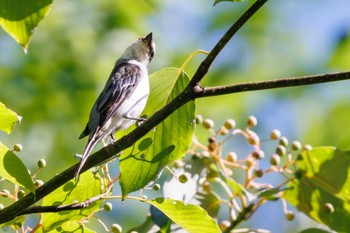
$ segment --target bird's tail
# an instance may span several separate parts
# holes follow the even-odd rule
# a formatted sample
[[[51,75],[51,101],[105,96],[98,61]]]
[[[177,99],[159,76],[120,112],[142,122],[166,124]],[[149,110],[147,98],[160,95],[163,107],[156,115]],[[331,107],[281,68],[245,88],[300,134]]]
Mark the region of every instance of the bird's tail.
[[[79,165],[78,169],[76,171],[75,176],[75,180],[77,180],[81,171],[81,170],[85,163],[88,157],[93,149],[96,145],[101,139],[101,136],[96,136],[96,134],[94,134],[93,137],[89,138],[89,140],[84,149],[82,157],[80,162]]]

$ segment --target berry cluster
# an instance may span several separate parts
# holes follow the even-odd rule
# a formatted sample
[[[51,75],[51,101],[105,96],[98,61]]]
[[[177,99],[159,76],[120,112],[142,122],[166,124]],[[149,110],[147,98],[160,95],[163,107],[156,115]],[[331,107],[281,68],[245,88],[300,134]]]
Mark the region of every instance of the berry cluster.
[[[201,172],[197,192],[202,195],[215,195],[217,203],[227,204],[230,210],[228,220],[224,220],[220,225],[224,232],[227,227],[228,223],[235,224],[250,215],[261,205],[270,200],[281,200],[283,204],[283,210],[288,221],[294,220],[294,213],[287,209],[286,201],[282,197],[283,192],[287,184],[295,178],[295,160],[301,151],[313,149],[310,145],[303,145],[298,141],[294,141],[290,143],[288,139],[277,129],[272,130],[268,138],[262,139],[254,129],[258,123],[256,117],[252,116],[248,117],[246,124],[242,129],[236,127],[236,122],[232,119],[227,119],[224,124],[215,129],[215,122],[211,119],[204,119],[199,114],[196,118],[196,123],[208,130],[209,135],[207,143],[202,143],[194,136],[193,144],[188,153],[192,155],[192,159],[203,160],[203,169]],[[247,143],[246,146],[250,152],[244,155],[237,154],[232,148],[232,140],[235,140],[235,136],[240,136],[244,138]],[[282,174],[283,181],[279,184],[265,183],[261,182],[263,176],[272,173]],[[266,153],[261,145],[268,146],[270,150],[272,145],[274,153]],[[220,191],[215,183],[220,184],[221,189],[227,194],[228,198],[223,198]],[[178,177],[181,182],[189,180],[187,176],[184,180],[185,173]],[[223,147],[228,147],[230,151],[225,155],[223,155]],[[269,166],[265,169],[261,168],[262,161]],[[174,164],[188,163],[184,159]],[[267,196],[268,190],[271,194]],[[258,195],[264,192],[264,195]],[[250,203],[254,203],[253,207]]]

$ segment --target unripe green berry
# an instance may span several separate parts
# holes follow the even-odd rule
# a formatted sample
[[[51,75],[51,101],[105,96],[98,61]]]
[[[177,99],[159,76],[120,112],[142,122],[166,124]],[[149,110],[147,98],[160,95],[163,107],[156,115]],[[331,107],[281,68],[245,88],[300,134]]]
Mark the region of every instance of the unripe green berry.
[[[248,168],[253,166],[254,165],[254,161],[253,158],[249,157],[246,159],[246,164]]]
[[[202,186],[204,191],[208,193],[211,193],[212,190],[211,189],[210,183],[207,181],[205,181]]]
[[[214,137],[210,137],[208,141],[209,141],[208,150],[210,151],[214,151],[217,147],[216,138]]]
[[[5,189],[1,191],[3,193],[1,195],[4,197],[9,197],[11,195],[9,191],[10,190]]]
[[[216,141],[217,141],[215,137],[210,137],[208,140],[209,143],[216,143]]]
[[[17,198],[20,199],[24,197],[25,195],[25,191],[23,190],[19,190],[17,194]]]
[[[311,145],[309,145],[307,144],[303,146],[303,150],[309,151],[313,149]]]
[[[227,135],[229,131],[228,130],[227,128],[223,126],[224,127],[221,127],[219,131],[220,135]]]
[[[46,160],[44,159],[40,159],[37,164],[37,165],[39,168],[43,168],[46,167]]]
[[[330,214],[334,213],[334,206],[330,203],[325,203],[323,208],[325,212]]]
[[[174,163],[174,168],[180,168],[184,166],[184,162],[180,159],[181,160],[176,160]]]
[[[37,188],[43,185],[45,183],[41,180],[35,180],[34,184],[36,188]]]
[[[151,188],[156,191],[160,190],[161,187],[160,184],[156,184]]]
[[[108,202],[106,202],[103,207],[104,211],[109,212],[111,211],[113,207],[112,203]]]
[[[302,147],[301,143],[298,141],[293,141],[291,147],[292,150],[300,150]]]
[[[254,169],[254,173],[255,177],[259,177],[259,178],[263,176],[264,173],[263,170],[259,169],[255,170]]]
[[[178,179],[179,179],[180,183],[187,183],[188,181],[188,176],[184,173],[180,175]]]
[[[285,214],[286,219],[289,221],[293,221],[295,217],[294,213],[291,211],[287,211]]]
[[[247,140],[250,145],[256,145],[257,144],[257,140],[256,142],[255,138],[248,138],[248,140]]]
[[[208,151],[204,150],[200,153],[200,157],[210,157],[210,153]]]
[[[15,144],[13,150],[17,152],[18,152],[22,151],[23,147],[21,144]]]
[[[195,119],[195,120],[197,124],[201,124],[203,121],[203,116],[201,115],[197,115]]]
[[[270,139],[275,140],[279,139],[281,137],[281,133],[280,130],[276,129],[275,129],[271,132],[270,137]]]
[[[227,119],[224,124],[224,127],[229,130],[235,128],[236,124],[235,120],[231,119]]]
[[[201,153],[200,152],[196,152],[192,155],[192,159],[195,159],[193,160],[201,158]]]
[[[306,172],[306,171],[302,169],[297,169],[299,170],[296,170],[294,174],[297,179],[301,179],[304,175]]]
[[[288,139],[285,137],[281,137],[279,141],[279,145],[285,146],[286,148],[288,145]]]
[[[282,156],[286,154],[286,148],[284,146],[280,145],[276,148],[276,154],[280,156]]]
[[[247,126],[250,128],[255,127],[257,125],[257,121],[256,117],[252,116],[250,116],[247,121]]]
[[[112,224],[111,231],[113,233],[121,233],[122,231],[122,227],[118,224]]]
[[[254,152],[253,150],[252,156],[257,159],[259,160],[264,158],[265,156],[264,151],[260,150],[255,150]]]
[[[219,227],[221,231],[222,232],[226,231],[227,228],[231,225],[229,221],[227,220],[222,220],[224,221],[220,222]]]
[[[259,145],[260,143],[260,139],[256,133],[252,131],[248,131],[249,137],[247,139],[248,144],[253,145]]]
[[[232,151],[228,153],[226,159],[228,162],[236,162],[238,158],[237,159],[237,154],[234,152]]]
[[[210,119],[205,119],[203,122],[203,124],[204,128],[209,129],[215,128],[214,127],[214,121]]]
[[[270,164],[274,166],[277,166],[280,162],[280,158],[277,154],[273,154],[270,159]]]

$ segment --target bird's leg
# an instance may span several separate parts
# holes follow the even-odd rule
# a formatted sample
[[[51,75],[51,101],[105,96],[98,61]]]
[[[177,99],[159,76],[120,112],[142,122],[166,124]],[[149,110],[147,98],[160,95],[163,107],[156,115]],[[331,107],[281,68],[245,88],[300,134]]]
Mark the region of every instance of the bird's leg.
[[[101,140],[103,144],[103,147],[106,147],[108,144],[108,138],[107,140],[104,138]],[[105,142],[105,140],[106,140],[106,141]]]
[[[116,139],[113,132],[110,134],[110,141],[112,145],[115,141],[116,143]]]
[[[143,122],[147,120],[147,118],[139,117],[132,117],[125,115],[123,116],[125,119],[134,120],[137,122],[137,126],[140,126]]]

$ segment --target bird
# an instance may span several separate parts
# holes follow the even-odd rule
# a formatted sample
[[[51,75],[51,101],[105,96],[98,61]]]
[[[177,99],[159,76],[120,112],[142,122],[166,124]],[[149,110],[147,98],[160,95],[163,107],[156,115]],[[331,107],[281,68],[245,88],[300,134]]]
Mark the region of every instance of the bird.
[[[119,59],[116,60],[114,67],[102,91],[91,109],[88,122],[85,128],[79,137],[79,140],[89,135],[87,143],[83,151],[80,162],[75,174],[75,179],[78,179],[80,173],[89,155],[97,143],[111,135],[111,140],[115,141],[114,133],[120,130],[125,130],[136,121],[141,121],[146,119],[139,117],[146,105],[150,90],[148,75],[148,66],[154,56],[156,51],[156,47],[152,37],[152,32],[146,36],[139,38],[126,49]]]

